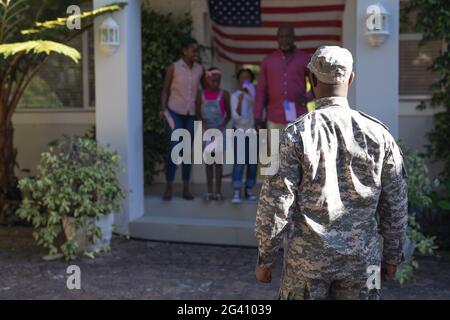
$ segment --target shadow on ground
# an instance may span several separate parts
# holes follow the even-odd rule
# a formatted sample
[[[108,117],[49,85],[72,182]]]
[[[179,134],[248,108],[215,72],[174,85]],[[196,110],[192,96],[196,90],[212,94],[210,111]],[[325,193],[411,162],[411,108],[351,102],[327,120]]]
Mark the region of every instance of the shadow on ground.
[[[31,237],[31,229],[22,227],[10,228],[0,227],[0,299],[202,299],[276,299],[282,258],[279,254],[273,283],[269,285],[260,284],[255,281],[253,273],[256,259],[256,248],[223,247],[185,244],[177,244],[132,240],[115,237],[112,243],[112,252],[100,255],[94,260],[84,257],[70,263],[61,260],[46,262],[41,258],[45,253],[35,245]],[[395,283],[384,284],[383,299],[450,299],[450,253],[442,252],[440,258],[423,258],[419,260],[421,268],[416,272],[414,280],[401,288]],[[69,291],[66,286],[66,269],[71,263],[81,267],[82,290]]]

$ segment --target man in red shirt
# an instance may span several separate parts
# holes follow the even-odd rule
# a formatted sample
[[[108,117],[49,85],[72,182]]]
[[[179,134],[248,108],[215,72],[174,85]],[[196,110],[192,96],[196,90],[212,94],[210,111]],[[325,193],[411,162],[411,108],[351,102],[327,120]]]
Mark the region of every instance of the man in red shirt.
[[[267,56],[262,62],[260,72],[256,94],[254,110],[255,121],[258,129],[262,127],[263,123],[267,120],[267,129],[284,129],[288,123],[293,121],[298,117],[307,112],[306,104],[313,99],[312,92],[306,93],[306,87],[305,78],[307,74],[307,66],[311,56],[307,53],[295,47],[295,38],[294,29],[290,26],[284,26],[279,28],[277,34],[279,49]],[[266,120],[263,117],[263,110],[266,110]]]

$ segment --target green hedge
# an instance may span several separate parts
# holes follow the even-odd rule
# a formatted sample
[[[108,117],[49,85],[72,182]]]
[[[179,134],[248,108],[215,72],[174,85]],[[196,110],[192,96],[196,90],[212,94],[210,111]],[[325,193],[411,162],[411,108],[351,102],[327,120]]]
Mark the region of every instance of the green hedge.
[[[164,15],[154,11],[149,11],[144,9],[142,13],[142,37],[143,83],[144,149],[145,181],[146,186],[151,184],[157,172],[158,163],[162,163],[167,152],[168,142],[164,129],[164,121],[159,117],[160,103],[160,96],[163,86],[164,76],[166,68],[173,62],[179,58],[181,54],[181,41],[190,34],[192,30],[192,19],[187,15],[180,19],[176,19],[171,15]]]

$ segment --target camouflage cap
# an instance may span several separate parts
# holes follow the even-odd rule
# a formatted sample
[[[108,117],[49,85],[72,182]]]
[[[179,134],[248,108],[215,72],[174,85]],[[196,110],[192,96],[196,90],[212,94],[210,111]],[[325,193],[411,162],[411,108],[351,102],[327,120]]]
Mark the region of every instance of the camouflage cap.
[[[353,58],[349,50],[336,46],[323,46],[318,48],[312,57],[308,65],[308,69],[316,76],[319,81],[328,84],[341,84],[348,81],[352,72]]]

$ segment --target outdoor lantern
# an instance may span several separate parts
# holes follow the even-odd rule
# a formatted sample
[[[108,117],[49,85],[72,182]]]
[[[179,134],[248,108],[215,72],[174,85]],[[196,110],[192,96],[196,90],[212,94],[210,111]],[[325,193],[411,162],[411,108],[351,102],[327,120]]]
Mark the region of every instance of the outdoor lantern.
[[[366,13],[366,31],[365,35],[370,45],[375,47],[379,46],[384,43],[390,34],[389,29],[389,17],[390,15],[383,5],[378,3],[368,7]]]
[[[100,35],[100,46],[102,50],[105,54],[110,55],[114,54],[120,46],[119,31],[119,25],[112,17],[108,17],[108,18],[104,20],[99,29]]]

